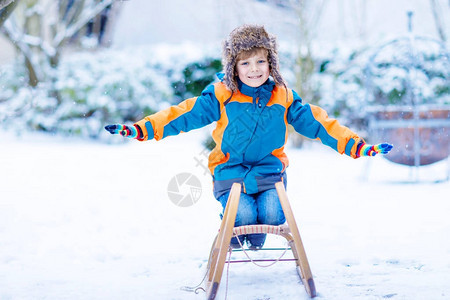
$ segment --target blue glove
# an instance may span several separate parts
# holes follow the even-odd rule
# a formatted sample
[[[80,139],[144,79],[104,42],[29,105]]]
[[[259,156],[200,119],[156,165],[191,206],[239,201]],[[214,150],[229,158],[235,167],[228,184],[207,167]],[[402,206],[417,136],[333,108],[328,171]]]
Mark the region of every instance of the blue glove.
[[[105,130],[109,131],[112,134],[119,134],[125,137],[139,139],[141,139],[143,135],[141,130],[138,126],[134,125],[130,126],[121,124],[111,124],[113,125],[109,125],[105,126]]]

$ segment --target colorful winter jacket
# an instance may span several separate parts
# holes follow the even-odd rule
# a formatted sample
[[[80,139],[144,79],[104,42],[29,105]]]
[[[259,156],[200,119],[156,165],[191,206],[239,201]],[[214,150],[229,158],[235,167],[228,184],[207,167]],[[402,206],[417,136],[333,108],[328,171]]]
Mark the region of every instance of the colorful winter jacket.
[[[362,139],[346,127],[339,124],[337,120],[328,117],[327,113],[318,106],[303,103],[295,91],[276,85],[270,79],[264,84],[256,89],[238,81],[239,92],[232,94],[221,81],[207,86],[199,97],[194,97],[145,118],[135,124],[142,130],[144,137],[140,140],[160,139],[205,126],[215,121],[217,122],[213,135],[216,145],[210,154],[208,166],[213,177],[214,187],[214,194],[216,198],[226,193],[234,182],[240,182],[245,193],[252,194],[273,188],[277,181],[286,181],[286,170],[289,162],[284,150],[288,135],[288,124],[292,125],[297,132],[311,139],[317,139],[339,152],[355,158],[357,145]]]

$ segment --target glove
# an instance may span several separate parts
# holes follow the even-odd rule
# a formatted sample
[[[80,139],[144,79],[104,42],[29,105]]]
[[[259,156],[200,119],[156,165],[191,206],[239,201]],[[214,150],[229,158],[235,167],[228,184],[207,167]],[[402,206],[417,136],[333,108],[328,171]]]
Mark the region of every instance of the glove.
[[[134,125],[130,126],[119,124],[112,124],[114,125],[109,125],[105,126],[105,130],[109,131],[112,134],[120,134],[125,137],[139,139],[141,139],[143,135],[141,130],[138,126]]]
[[[386,143],[384,143],[373,145],[362,143],[360,143],[357,148],[356,156],[358,157],[365,156],[374,156],[378,154],[378,153],[382,154],[386,154],[390,152],[390,151],[393,147],[393,145]]]

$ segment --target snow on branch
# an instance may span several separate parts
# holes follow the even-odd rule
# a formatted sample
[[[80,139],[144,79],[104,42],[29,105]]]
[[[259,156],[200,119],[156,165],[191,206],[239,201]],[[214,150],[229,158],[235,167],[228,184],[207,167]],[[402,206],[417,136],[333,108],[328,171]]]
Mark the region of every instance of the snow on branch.
[[[0,3],[0,10],[11,4],[14,0],[1,0]]]
[[[18,48],[30,65],[37,80],[41,79],[44,76],[36,66],[39,64],[38,59],[33,53],[30,47],[33,43],[37,43],[37,38],[27,35],[26,37],[9,18],[2,27],[2,30],[8,39],[13,42],[14,46]]]
[[[103,10],[113,3],[116,0],[104,0],[96,4],[96,1],[86,1],[83,9],[81,14],[78,19],[74,21],[74,23],[64,28],[57,33],[52,43],[54,47],[58,47],[63,44],[65,40],[69,38],[75,34],[92,19],[96,16]]]
[[[56,49],[50,46],[44,39],[40,37],[27,34],[19,30],[19,27],[11,20],[7,20],[3,27],[3,31],[8,38],[12,41],[15,46],[19,48],[21,52],[29,58],[31,58],[30,46],[38,47],[49,57],[55,55]]]

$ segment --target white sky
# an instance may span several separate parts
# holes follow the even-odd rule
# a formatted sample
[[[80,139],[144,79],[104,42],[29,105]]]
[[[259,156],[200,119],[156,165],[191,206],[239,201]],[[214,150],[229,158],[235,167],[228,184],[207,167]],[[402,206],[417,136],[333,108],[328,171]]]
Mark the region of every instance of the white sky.
[[[283,39],[292,40],[298,35],[297,13],[270,7],[257,1],[227,0],[222,1],[208,0],[191,1],[175,0],[158,1],[132,0],[122,2],[122,11],[115,30],[114,43],[119,46],[135,43],[141,44],[150,43],[177,43],[181,41],[197,41],[203,43],[220,41],[236,26],[243,23],[257,23],[266,25],[268,30]],[[314,23],[312,33],[315,39],[328,42],[357,39],[370,42],[406,34],[407,30],[407,10],[414,11],[413,24],[414,34],[437,37],[437,32],[430,5],[430,1],[422,0],[339,0],[327,1],[314,1],[314,3],[325,3],[324,8],[317,23],[318,10],[316,6],[311,8],[308,13]],[[444,0],[438,0],[441,16],[446,25],[446,33],[450,35],[449,21],[450,11],[449,4]]]

